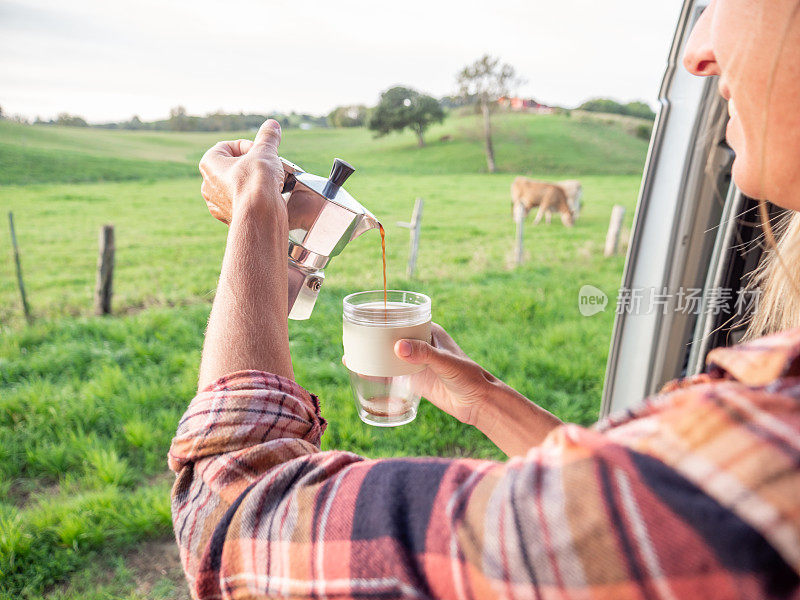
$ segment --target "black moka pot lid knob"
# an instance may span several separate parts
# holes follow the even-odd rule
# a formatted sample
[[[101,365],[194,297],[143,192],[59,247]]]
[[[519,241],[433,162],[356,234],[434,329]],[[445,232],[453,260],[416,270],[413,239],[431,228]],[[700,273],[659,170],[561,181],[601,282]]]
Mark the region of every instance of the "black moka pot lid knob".
[[[354,167],[342,159],[336,158],[334,161],[329,178],[329,182],[334,186],[338,187],[342,186],[349,176],[355,171]]]

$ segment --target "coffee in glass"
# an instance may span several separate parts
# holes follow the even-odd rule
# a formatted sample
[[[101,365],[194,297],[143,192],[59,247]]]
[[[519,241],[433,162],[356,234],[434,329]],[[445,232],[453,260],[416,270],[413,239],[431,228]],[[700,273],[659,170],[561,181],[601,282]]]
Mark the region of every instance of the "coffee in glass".
[[[345,297],[343,305],[343,333],[344,361],[350,375],[351,384],[360,418],[367,424],[379,426],[398,426],[412,421],[416,416],[420,398],[413,385],[413,376],[424,369],[425,365],[412,365],[398,358],[394,353],[394,343],[401,339],[419,339],[431,342],[431,299],[427,296],[416,292],[393,290],[376,290],[354,293]]]

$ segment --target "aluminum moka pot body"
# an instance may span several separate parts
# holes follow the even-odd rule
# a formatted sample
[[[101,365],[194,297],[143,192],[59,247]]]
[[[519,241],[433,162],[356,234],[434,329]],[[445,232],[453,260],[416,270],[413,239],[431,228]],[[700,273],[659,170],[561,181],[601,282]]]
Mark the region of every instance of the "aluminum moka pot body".
[[[295,164],[281,158],[285,174],[282,192],[287,208],[289,230],[288,293],[289,318],[295,320],[309,319],[325,276],[323,270],[333,257],[339,254],[349,242],[368,230],[381,226],[375,216],[353,198],[341,185],[354,172],[354,168],[344,161],[335,159],[330,176],[326,178],[308,173]]]

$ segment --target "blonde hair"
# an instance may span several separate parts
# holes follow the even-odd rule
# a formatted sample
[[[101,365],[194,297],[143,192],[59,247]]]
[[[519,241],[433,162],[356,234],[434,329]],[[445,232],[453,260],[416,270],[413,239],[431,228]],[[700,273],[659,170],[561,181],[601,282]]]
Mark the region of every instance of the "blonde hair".
[[[759,265],[750,276],[747,289],[759,291],[757,307],[748,322],[744,339],[751,339],[799,326],[800,322],[800,236],[800,213],[791,211],[782,216],[774,229],[762,210],[761,220],[767,246]],[[767,207],[762,200],[761,206]]]

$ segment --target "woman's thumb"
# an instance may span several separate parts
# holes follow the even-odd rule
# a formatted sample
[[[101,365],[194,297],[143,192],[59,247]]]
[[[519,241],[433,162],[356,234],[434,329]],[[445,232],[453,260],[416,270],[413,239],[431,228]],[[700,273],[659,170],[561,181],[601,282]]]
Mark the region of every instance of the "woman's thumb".
[[[276,152],[281,140],[281,128],[279,123],[273,119],[269,119],[261,125],[256,135],[251,149],[264,150]]]
[[[406,362],[413,364],[426,364],[437,370],[450,365],[454,357],[423,340],[413,339],[401,339],[396,342],[394,346],[394,350],[397,357]]]

